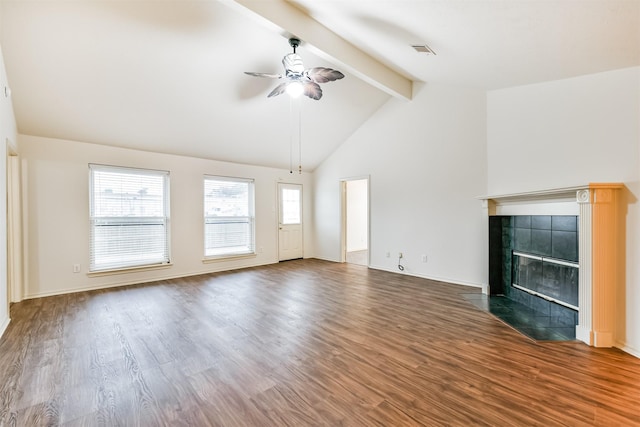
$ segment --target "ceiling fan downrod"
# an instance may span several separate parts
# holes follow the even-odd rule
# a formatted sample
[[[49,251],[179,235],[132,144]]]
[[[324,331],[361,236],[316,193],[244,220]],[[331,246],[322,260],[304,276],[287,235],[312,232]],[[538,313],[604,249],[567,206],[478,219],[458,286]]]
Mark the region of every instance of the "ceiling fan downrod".
[[[292,48],[293,48],[293,52],[294,54],[296,53],[296,49],[300,44],[300,40],[296,38],[289,38],[289,43]]]

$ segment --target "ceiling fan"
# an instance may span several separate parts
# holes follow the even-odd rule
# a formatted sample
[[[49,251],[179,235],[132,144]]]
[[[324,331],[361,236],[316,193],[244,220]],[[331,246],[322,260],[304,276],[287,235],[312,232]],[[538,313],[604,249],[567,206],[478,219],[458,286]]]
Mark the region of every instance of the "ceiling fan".
[[[282,61],[285,71],[285,75],[269,73],[245,72],[245,74],[258,77],[280,79],[285,79],[285,81],[279,85],[268,94],[268,97],[273,97],[286,92],[295,97],[303,94],[312,99],[319,100],[322,96],[322,90],[319,84],[342,79],[345,75],[339,71],[330,68],[322,67],[317,67],[308,69],[304,69],[302,58],[296,54],[296,49],[300,44],[300,40],[296,38],[289,38],[289,44],[293,48],[293,52],[284,56]]]

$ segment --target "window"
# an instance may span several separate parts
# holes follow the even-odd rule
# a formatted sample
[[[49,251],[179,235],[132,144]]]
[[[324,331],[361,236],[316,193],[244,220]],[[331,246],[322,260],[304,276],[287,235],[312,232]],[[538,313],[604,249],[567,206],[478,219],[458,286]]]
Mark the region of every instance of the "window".
[[[289,188],[283,187],[281,190],[281,206],[282,224],[286,225],[293,224],[301,224],[301,202],[300,200],[301,188]]]
[[[254,219],[254,180],[246,179],[205,176],[204,182],[205,257],[221,257],[255,253]]]
[[[90,220],[91,224],[90,261],[90,272],[169,263],[169,203],[168,196],[169,172],[126,168],[90,164]]]

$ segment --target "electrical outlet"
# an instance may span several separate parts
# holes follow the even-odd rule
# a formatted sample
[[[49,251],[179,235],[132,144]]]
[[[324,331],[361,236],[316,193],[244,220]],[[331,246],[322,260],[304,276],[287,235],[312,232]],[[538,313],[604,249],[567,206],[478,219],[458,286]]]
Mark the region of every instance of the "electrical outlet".
[[[425,254],[423,254],[421,258],[423,263],[426,263],[427,261],[427,255]]]
[[[73,272],[75,273],[79,273],[81,270],[81,265],[79,264],[73,264]]]
[[[399,258],[403,258],[403,253],[401,252],[399,252]]]
[[[386,257],[389,258],[390,258],[390,252],[386,252]]]

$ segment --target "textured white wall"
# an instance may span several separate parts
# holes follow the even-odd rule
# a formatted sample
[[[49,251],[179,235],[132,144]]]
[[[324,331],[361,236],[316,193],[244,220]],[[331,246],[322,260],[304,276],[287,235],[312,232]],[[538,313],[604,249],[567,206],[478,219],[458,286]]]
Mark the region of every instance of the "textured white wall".
[[[638,175],[638,67],[562,80],[488,92],[488,185],[490,194],[500,194],[584,184],[590,182],[623,182],[636,180]]]
[[[624,282],[618,292],[617,345],[640,357],[640,284],[640,210],[638,200],[640,193],[640,67],[635,67],[563,80],[494,91],[487,93],[488,164],[488,194],[500,194],[586,184],[590,182],[622,182],[626,186],[622,200],[626,210],[626,262]]]
[[[25,294],[27,298],[123,284],[128,284],[278,262],[277,239],[277,181],[301,183],[306,190],[311,187],[310,174],[289,174],[288,171],[187,157],[154,153],[76,142],[20,135],[23,175],[23,183],[26,265]],[[95,163],[170,171],[171,240],[172,268],[89,278],[86,273],[89,259],[89,212],[88,163]],[[258,252],[257,257],[203,264],[203,178],[204,174],[255,178],[256,212],[256,244]],[[311,191],[303,191],[305,234],[310,235]],[[77,263],[82,265],[82,273],[73,273],[72,266]],[[306,257],[313,256],[310,243],[304,253]]]
[[[373,268],[397,271],[397,254],[401,251],[404,255],[405,274],[479,286],[486,284],[486,264],[485,257],[487,232],[484,225],[481,204],[475,197],[486,193],[486,99],[484,91],[439,85],[425,85],[418,88],[412,101],[391,100],[379,110],[347,141],[314,172],[315,212],[315,252],[317,257],[336,261],[340,259],[340,178],[370,176],[370,261]],[[423,254],[428,256],[425,264],[421,259]]]

